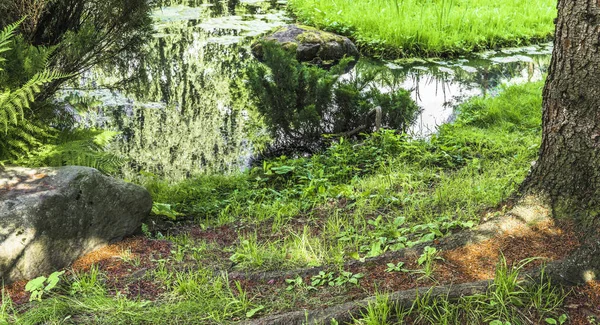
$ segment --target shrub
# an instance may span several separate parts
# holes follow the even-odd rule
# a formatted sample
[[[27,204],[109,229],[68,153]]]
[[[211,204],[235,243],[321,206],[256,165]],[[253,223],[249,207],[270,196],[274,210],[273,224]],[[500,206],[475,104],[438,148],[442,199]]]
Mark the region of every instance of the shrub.
[[[263,63],[252,64],[247,70],[251,93],[256,103],[258,110],[263,117],[275,142],[272,147],[278,150],[285,148],[289,151],[314,152],[324,146],[323,135],[355,135],[358,131],[369,132],[375,130],[375,107],[381,108],[382,126],[405,132],[414,119],[419,107],[411,100],[408,92],[401,89],[384,94],[371,83],[383,77],[380,69],[358,68],[350,78],[340,78],[349,67],[351,59],[342,60],[339,64],[328,71],[315,66],[298,62],[293,55],[274,43],[266,41],[263,45]]]

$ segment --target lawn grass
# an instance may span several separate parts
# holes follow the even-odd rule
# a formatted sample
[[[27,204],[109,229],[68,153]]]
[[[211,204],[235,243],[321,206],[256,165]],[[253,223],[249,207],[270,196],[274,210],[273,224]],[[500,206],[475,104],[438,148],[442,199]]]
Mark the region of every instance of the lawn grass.
[[[565,291],[561,288],[553,285],[543,274],[539,281],[533,284],[523,285],[519,282],[520,273],[530,260],[524,260],[515,265],[508,265],[505,260],[501,258],[497,265],[494,281],[485,294],[465,296],[453,301],[444,296],[432,298],[430,292],[425,292],[417,298],[410,309],[394,309],[388,302],[389,296],[385,294],[377,294],[375,301],[369,304],[367,310],[355,321],[355,325],[427,324],[488,324],[493,325],[526,324],[531,323],[532,319],[543,320],[547,324],[562,324],[567,320],[567,315],[560,312],[566,296]]]
[[[547,40],[554,32],[553,20],[556,16],[556,0],[550,0],[405,0],[367,0],[363,1],[347,0],[289,0],[289,7],[298,18],[305,23],[350,36],[356,41],[363,51],[369,54],[391,57],[424,56],[454,56],[484,49],[521,45],[540,40]]]
[[[174,184],[149,176],[138,180],[151,192],[155,201],[168,204],[182,214],[191,217],[205,226],[218,226],[240,221],[259,223],[268,221],[272,226],[272,231],[277,232],[297,218],[318,220],[325,232],[328,221],[333,233],[337,231],[331,218],[344,219],[337,224],[353,223],[356,227],[380,216],[388,222],[401,215],[410,224],[420,224],[442,219],[458,222],[478,221],[480,211],[496,206],[511,195],[524,177],[532,160],[536,157],[540,139],[541,95],[542,82],[506,88],[498,97],[475,98],[460,106],[458,117],[453,123],[442,126],[438,134],[428,140],[412,139],[388,130],[370,135],[359,143],[345,140],[336,141],[322,153],[303,158],[281,157],[269,160],[247,172],[233,175],[204,175]]]
[[[230,286],[228,276],[214,276],[210,270],[200,267],[196,270],[188,272],[174,272],[170,279],[166,281],[169,291],[159,303],[129,298],[122,295],[110,295],[103,281],[103,274],[90,270],[97,279],[90,282],[91,275],[75,277],[60,283],[62,292],[54,293],[35,303],[25,313],[19,313],[8,297],[3,296],[0,312],[0,324],[172,324],[234,324],[263,312],[285,308],[286,300],[306,299],[312,293],[301,286],[294,286],[281,296],[268,299],[257,299],[246,292],[238,282]],[[562,308],[566,295],[564,289],[552,285],[548,279],[542,277],[539,282],[521,286],[519,276],[527,260],[510,266],[502,258],[498,263],[494,282],[485,294],[465,296],[456,301],[451,301],[445,297],[430,297],[429,292],[423,292],[409,309],[398,309],[389,304],[387,293],[377,293],[375,301],[369,304],[365,312],[352,323],[355,325],[430,324],[526,324],[532,320],[567,318]],[[316,307],[326,302],[318,300],[312,302]]]
[[[371,270],[348,269],[344,263],[436,239],[462,228],[468,228],[478,223],[485,212],[496,209],[514,193],[536,155],[540,143],[541,82],[505,88],[497,97],[475,98],[460,106],[458,117],[453,123],[442,126],[438,134],[428,140],[418,140],[386,130],[367,136],[359,142],[339,140],[322,153],[302,158],[282,157],[266,161],[260,166],[236,175],[201,176],[175,184],[147,176],[139,181],[149,189],[155,201],[166,204],[191,220],[196,233],[185,230],[190,224],[183,224],[163,234],[152,230],[148,235],[172,242],[170,253],[164,256],[140,257],[135,251],[123,250],[119,262],[122,268],[132,270],[126,276],[108,281],[109,275],[93,267],[86,273],[77,273],[64,278],[56,290],[44,294],[42,301],[16,307],[4,293],[0,307],[0,323],[41,324],[230,324],[264,315],[347,302],[354,297],[373,295],[381,283],[367,287]],[[424,295],[411,310],[392,310],[383,304],[386,295],[382,295],[355,324],[387,324],[398,317],[424,324],[454,323],[458,320],[484,322],[512,320],[516,317],[561,317],[564,293],[545,282],[523,288],[516,283],[515,269],[500,261],[495,285],[487,294],[464,298],[456,304],[442,299],[430,300]],[[410,269],[411,279],[420,285],[431,285],[444,280],[435,278],[439,252],[433,250],[414,261],[406,260],[406,265],[394,264],[381,273],[405,274],[404,268]],[[265,283],[254,283],[231,277],[236,273],[302,268],[325,265],[324,271],[307,278],[293,277]],[[141,269],[144,275],[135,283],[161,291],[151,299],[121,292],[129,287],[127,276]]]

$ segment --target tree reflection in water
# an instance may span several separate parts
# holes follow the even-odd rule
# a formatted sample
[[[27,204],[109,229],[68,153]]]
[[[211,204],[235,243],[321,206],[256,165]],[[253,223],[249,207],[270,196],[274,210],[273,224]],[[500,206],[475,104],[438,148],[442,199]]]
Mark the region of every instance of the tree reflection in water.
[[[91,70],[81,81],[83,88],[90,89],[86,93],[103,101],[98,113],[97,126],[121,132],[120,136],[110,149],[129,159],[130,163],[124,168],[122,177],[131,178],[143,171],[175,180],[206,172],[234,172],[246,167],[253,156],[267,145],[269,138],[260,118],[250,99],[243,71],[252,57],[248,48],[254,37],[275,27],[287,24],[290,20],[285,14],[284,5],[276,1],[163,0],[156,11],[155,36],[147,46],[147,51],[140,62],[131,62],[129,67],[117,67]],[[500,83],[540,79],[548,66],[550,49],[546,45],[510,51],[489,53],[472,58],[431,62],[382,62],[363,58],[359,64],[385,66],[381,79],[375,80],[372,85],[386,91],[402,88],[411,90],[413,98],[423,110],[410,132],[425,136],[435,131],[435,126],[451,119],[454,106],[468,97],[494,92]]]

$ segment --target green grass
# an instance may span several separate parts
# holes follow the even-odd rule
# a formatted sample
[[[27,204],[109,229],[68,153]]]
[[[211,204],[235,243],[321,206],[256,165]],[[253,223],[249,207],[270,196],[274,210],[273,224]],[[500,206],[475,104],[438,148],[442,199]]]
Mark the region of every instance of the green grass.
[[[452,301],[445,296],[432,297],[430,292],[423,292],[409,309],[399,309],[390,304],[388,296],[384,294],[377,294],[375,301],[369,304],[366,311],[355,321],[355,325],[387,325],[408,323],[417,325],[426,324],[436,325],[441,324],[487,324],[496,325],[519,324],[538,324],[549,323],[546,319],[566,319],[562,305],[567,294],[562,288],[552,285],[551,281],[543,275],[536,282],[523,284],[522,275],[523,267],[533,259],[526,259],[514,265],[507,265],[506,261],[502,256],[497,265],[494,282],[488,289],[486,293],[460,297]]]
[[[506,88],[498,98],[475,98],[460,107],[460,114],[456,121],[441,128],[439,134],[428,140],[413,140],[390,131],[384,131],[368,136],[359,144],[347,141],[336,142],[324,152],[308,158],[295,158],[282,157],[266,161],[260,166],[241,174],[229,176],[202,176],[173,185],[152,177],[141,180],[153,195],[155,201],[166,203],[205,226],[216,226],[233,223],[246,223],[251,233],[241,233],[235,247],[230,248],[237,269],[294,268],[344,262],[344,257],[353,256],[359,258],[379,255],[387,250],[393,250],[443,236],[456,229],[467,228],[478,222],[482,211],[495,207],[514,193],[537,154],[540,138],[541,102],[541,83]],[[299,219],[311,225],[309,229],[298,228],[295,223]],[[272,238],[256,239],[256,232],[273,234]]]
[[[324,152],[308,158],[295,158],[282,157],[264,162],[261,166],[238,175],[200,176],[174,185],[151,176],[139,179],[151,192],[155,201],[170,204],[174,209],[206,226],[227,224],[232,222],[269,223],[272,233],[285,232],[280,245],[298,240],[299,230],[289,231],[287,225],[299,218],[314,221],[320,226],[319,232],[325,236],[339,234],[341,229],[374,236],[432,222],[432,227],[453,228],[478,219],[481,211],[496,206],[512,194],[527,172],[530,163],[536,157],[540,139],[541,101],[541,83],[506,88],[499,97],[491,98],[476,98],[459,107],[460,115],[454,123],[443,126],[438,134],[429,140],[413,140],[390,131],[384,131],[369,136],[359,144],[347,141],[336,142]],[[400,225],[393,225],[398,216],[406,220]],[[365,243],[348,241],[356,246]],[[381,221],[370,220],[380,216]]]
[[[14,323],[19,324],[214,324],[220,324],[235,317],[245,317],[246,313],[256,307],[238,283],[231,282],[226,275],[214,275],[210,269],[199,267],[194,270],[186,272],[173,272],[171,278],[163,284],[169,289],[167,295],[159,302],[155,303],[138,299],[130,299],[118,293],[109,295],[102,276],[95,267],[88,273],[79,273],[61,282],[59,290],[39,302],[34,303],[23,314],[13,307],[9,298],[3,295],[0,311],[0,324]]]
[[[144,280],[157,284],[167,292],[153,301],[125,297],[108,286],[105,275],[96,269],[68,277],[41,301],[15,307],[4,294],[0,308],[0,323],[41,324],[226,324],[266,314],[322,306],[325,296],[328,304],[344,303],[349,289],[361,285],[362,275],[345,273],[343,263],[353,259],[373,256],[440,237],[478,223],[483,212],[496,208],[514,193],[537,154],[541,131],[541,82],[505,88],[497,97],[475,98],[460,106],[456,122],[442,126],[437,135],[428,140],[415,140],[388,130],[367,136],[360,142],[336,141],[325,151],[312,157],[271,159],[248,171],[234,175],[205,175],[174,184],[146,174],[138,180],[148,188],[156,201],[167,204],[202,228],[225,226],[235,230],[232,245],[200,240],[176,228],[173,234],[152,234],[173,242],[170,257],[160,257],[146,274]],[[454,305],[447,301],[422,298],[415,306],[420,323],[451,323],[460,317],[488,322],[516,317],[515,298],[524,301],[523,311],[556,317],[561,303],[560,295],[550,285],[521,288],[508,268],[499,268],[496,289],[482,296],[468,297]],[[238,271],[260,271],[298,268],[319,265],[328,266],[325,272],[310,279],[290,279],[277,294],[269,295],[272,284],[251,292],[219,270]],[[383,306],[386,297],[380,296],[380,306],[372,305],[359,324],[391,324],[397,314],[415,318],[414,314]],[[414,271],[430,278],[437,262],[433,251]],[[133,270],[141,261],[125,250],[120,259]],[[322,281],[335,283],[331,287]]]
[[[391,56],[439,56],[463,54],[477,50],[506,46],[522,45],[532,41],[550,38],[554,30],[553,20],[556,16],[556,0],[534,0],[530,1],[514,0],[367,0],[363,1],[345,0],[289,0],[289,7],[305,23],[351,36],[363,50],[372,54]]]
[[[302,299],[297,295],[309,295],[318,289],[307,290],[304,284],[292,285],[293,289],[281,297],[264,297],[260,299],[250,296],[239,283],[231,281],[226,275],[214,275],[212,271],[200,267],[187,272],[174,272],[171,280],[165,283],[169,290],[168,294],[158,302],[130,299],[120,294],[108,295],[101,279],[103,275],[92,269],[90,275],[80,274],[60,284],[62,292],[55,293],[39,302],[35,302],[22,313],[12,307],[9,299],[3,296],[0,312],[0,324],[195,324],[231,324],[253,316],[256,312],[283,309],[286,300]],[[497,266],[495,280],[486,293],[464,297],[451,301],[445,297],[431,297],[428,292],[423,292],[409,309],[394,308],[385,293],[377,293],[377,298],[355,321],[355,325],[414,324],[506,324],[528,324],[530,320],[541,324],[543,319],[564,317],[562,305],[566,294],[560,287],[553,286],[549,280],[543,277],[536,282],[523,285],[518,276],[529,259],[509,267],[502,258]],[[323,273],[313,277],[313,281],[323,278],[335,281],[343,277],[327,273]],[[317,301],[312,304],[320,305],[324,301]]]

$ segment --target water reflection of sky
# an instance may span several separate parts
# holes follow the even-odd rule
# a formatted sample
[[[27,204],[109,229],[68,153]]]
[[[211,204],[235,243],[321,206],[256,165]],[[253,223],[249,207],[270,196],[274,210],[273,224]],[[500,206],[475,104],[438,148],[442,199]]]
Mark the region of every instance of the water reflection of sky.
[[[420,63],[403,66],[399,63],[389,62],[385,64],[388,69],[402,78],[401,87],[411,91],[413,98],[422,109],[415,124],[409,132],[418,136],[426,136],[437,131],[438,126],[451,120],[454,116],[456,106],[471,97],[490,94],[494,95],[503,86],[541,80],[546,72],[552,49],[550,43],[537,46],[530,46],[522,48],[508,49],[496,52],[489,51],[469,59],[460,59],[448,61],[431,61],[426,64]]]
[[[251,119],[254,115],[242,77],[244,68],[252,58],[248,50],[253,38],[275,27],[285,25],[291,21],[280,2],[253,0],[215,1],[195,1],[196,7],[178,6],[159,8],[155,13],[155,38],[148,44],[149,52],[143,62],[136,63],[136,68],[118,72],[92,71],[81,82],[91,89],[87,92],[105,103],[96,117],[99,126],[119,131],[124,135],[114,149],[132,161],[132,172],[143,170],[177,179],[199,172],[234,171],[244,167],[254,153],[256,144],[264,139],[264,135]],[[489,51],[473,57],[446,61],[382,62],[363,59],[359,65],[374,65],[383,69],[385,82],[378,80],[374,86],[390,91],[399,87],[410,90],[414,99],[423,110],[411,130],[414,134],[424,136],[436,131],[437,126],[452,119],[455,106],[469,97],[496,92],[500,85],[541,79],[549,62],[550,45],[544,45],[498,51]],[[111,83],[123,77],[132,78],[123,91],[109,90]]]

